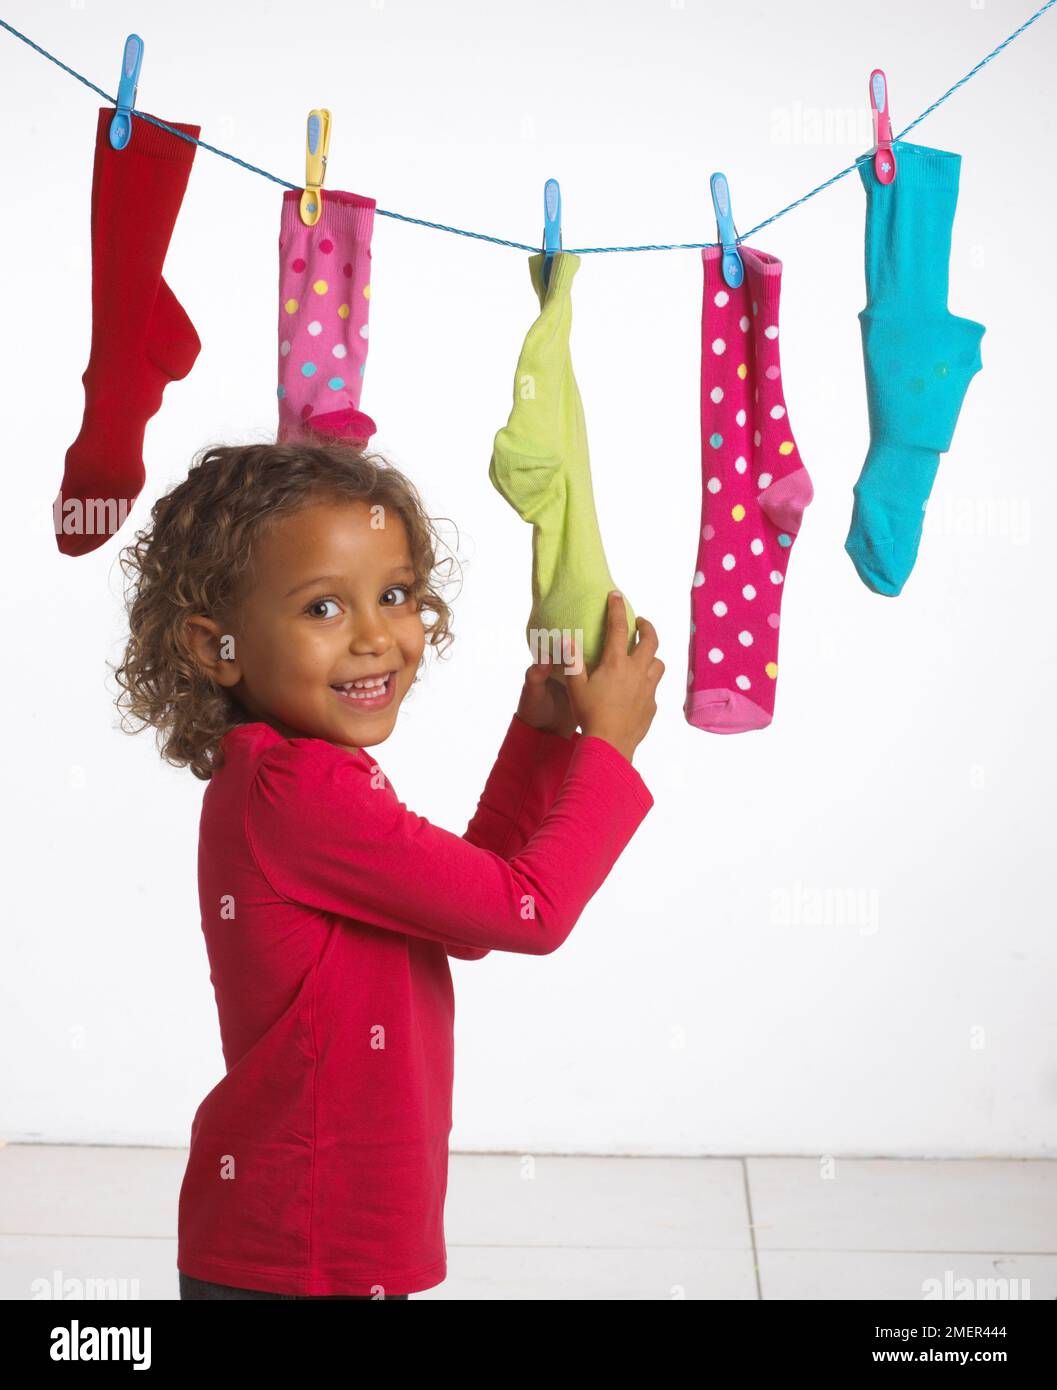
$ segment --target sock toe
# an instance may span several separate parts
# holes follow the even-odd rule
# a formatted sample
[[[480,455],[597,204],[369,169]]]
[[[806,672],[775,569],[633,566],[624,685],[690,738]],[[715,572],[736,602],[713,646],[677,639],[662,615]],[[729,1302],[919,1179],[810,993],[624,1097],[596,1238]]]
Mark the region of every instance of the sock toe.
[[[871,591],[886,596],[896,596],[901,592],[902,582],[893,576],[892,545],[864,547],[857,538],[849,537],[845,544],[845,549],[852,561],[861,580]]]
[[[914,567],[920,534],[920,523],[911,524],[911,517],[897,515],[894,535],[889,512],[868,496],[856,490],[852,520],[845,547],[863,583],[874,592],[886,596],[898,596]],[[906,535],[906,541],[898,540],[897,535]]]
[[[684,703],[684,714],[688,723],[706,731],[721,734],[734,734],[766,728],[772,721],[771,713],[739,692],[724,688],[689,692]]]

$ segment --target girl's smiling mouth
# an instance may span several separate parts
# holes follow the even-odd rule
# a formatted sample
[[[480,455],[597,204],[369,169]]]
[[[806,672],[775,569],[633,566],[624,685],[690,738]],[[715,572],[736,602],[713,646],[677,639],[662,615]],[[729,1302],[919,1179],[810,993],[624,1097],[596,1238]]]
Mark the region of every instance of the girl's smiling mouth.
[[[330,685],[339,700],[348,707],[364,711],[373,711],[383,708],[389,704],[393,698],[396,686],[395,671],[389,671],[383,675],[362,678],[359,680]]]

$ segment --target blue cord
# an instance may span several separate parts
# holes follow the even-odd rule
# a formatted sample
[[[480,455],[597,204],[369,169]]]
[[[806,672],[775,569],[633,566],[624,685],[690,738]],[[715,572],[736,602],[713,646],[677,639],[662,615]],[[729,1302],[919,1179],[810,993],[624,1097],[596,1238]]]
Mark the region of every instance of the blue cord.
[[[973,77],[1055,4],[1057,0],[1047,0],[1041,7],[894,138],[900,140]],[[133,115],[213,153],[286,188],[298,190],[302,185],[290,183],[202,140],[197,140],[150,116],[133,109]],[[525,251],[536,252],[538,247],[376,208],[376,214],[408,223]],[[737,245],[809,200],[873,158],[872,151],[737,238]],[[565,248],[576,255],[706,248],[716,246],[717,242],[653,245]],[[116,107],[116,98],[112,97],[5,21],[0,18],[0,26],[83,83]]]

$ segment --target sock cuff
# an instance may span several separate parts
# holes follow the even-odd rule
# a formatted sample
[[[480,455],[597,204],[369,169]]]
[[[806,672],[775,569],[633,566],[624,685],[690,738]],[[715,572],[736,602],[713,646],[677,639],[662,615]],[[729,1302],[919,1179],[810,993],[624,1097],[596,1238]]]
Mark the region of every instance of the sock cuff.
[[[745,272],[742,286],[732,292],[727,285],[722,270],[722,247],[703,247],[702,254],[706,296],[711,302],[720,291],[737,294],[748,291],[751,301],[757,305],[756,317],[765,311],[776,321],[780,301],[783,264],[778,258],[745,244],[741,244],[737,247]]]
[[[532,284],[542,303],[557,295],[568,292],[581,263],[581,258],[570,252],[560,252],[554,256],[551,267],[549,282],[545,291],[542,276],[543,272],[544,252],[539,252],[530,256],[528,264]]]
[[[952,233],[957,202],[961,155],[948,151],[894,142],[897,165],[895,181],[887,186],[879,183],[869,162],[858,167],[866,195],[866,222],[864,242],[864,259],[868,307],[886,303],[913,304],[918,312],[945,309],[947,304]]]
[[[777,323],[780,300],[783,263],[776,257],[743,244],[739,249],[743,254],[743,260],[753,301],[758,307],[759,313],[768,310],[768,322]]]
[[[133,118],[131,138],[124,151],[113,150],[109,142],[110,125],[117,107],[107,106],[98,110],[96,146],[105,145],[108,150],[117,157],[130,152],[154,158],[166,159],[178,164],[191,166],[198,147],[192,140],[197,140],[202,128],[198,125],[166,121],[167,125],[193,139],[187,140],[146,120]],[[161,120],[152,113],[143,112],[157,120]]]
[[[892,147],[896,162],[896,177],[893,184],[925,191],[958,192],[962,156],[958,153],[901,141],[894,141]],[[894,185],[881,185],[877,178],[871,157],[857,166],[860,177],[868,196],[885,193],[891,196]]]
[[[301,221],[300,213],[301,189],[291,189],[284,192],[281,214],[281,234],[285,241],[294,232],[324,231],[341,236],[346,243],[350,237],[358,244],[369,246],[372,237],[376,200],[371,198],[342,191],[323,188],[322,193],[322,209],[317,223],[311,228]]]

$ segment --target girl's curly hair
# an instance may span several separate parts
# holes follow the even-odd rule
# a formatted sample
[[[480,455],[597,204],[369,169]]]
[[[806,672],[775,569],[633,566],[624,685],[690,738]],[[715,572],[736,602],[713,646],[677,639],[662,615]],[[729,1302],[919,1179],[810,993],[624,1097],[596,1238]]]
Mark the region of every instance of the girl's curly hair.
[[[308,436],[296,442],[207,447],[196,454],[186,479],[153,504],[150,522],[120,554],[121,569],[131,581],[125,592],[130,635],[120,665],[110,665],[123,692],[116,697],[123,731],[134,734],[154,726],[161,756],[174,766],[186,766],[203,781],[220,765],[220,742],[228,730],[249,719],[233,695],[199,670],[187,639],[186,619],[201,614],[219,620],[236,612],[244,580],[252,570],[255,541],[273,520],[319,500],[376,502],[402,517],[416,578],[409,588],[420,612],[433,612],[434,621],[426,626],[426,641],[443,653],[453,640],[451,611],[434,582],[440,538],[413,483],[381,455],[354,445]]]

